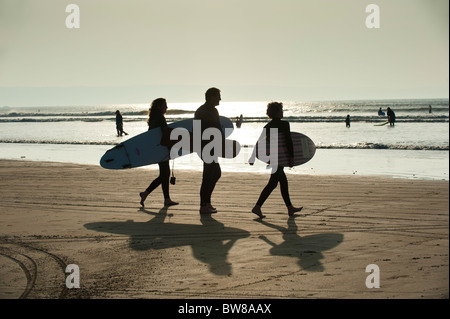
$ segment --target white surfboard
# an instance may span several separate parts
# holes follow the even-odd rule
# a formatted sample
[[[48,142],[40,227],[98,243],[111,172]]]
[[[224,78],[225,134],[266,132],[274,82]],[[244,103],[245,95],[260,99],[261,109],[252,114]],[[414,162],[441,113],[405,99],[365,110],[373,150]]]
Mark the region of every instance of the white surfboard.
[[[386,121],[386,122],[380,124],[376,124],[373,126],[383,126],[389,123],[389,121]]]
[[[179,156],[186,155],[185,150],[181,150],[176,156],[170,157],[169,149],[165,146],[161,145],[162,132],[161,128],[155,128],[131,138],[117,145],[105,153],[100,160],[101,167],[108,169],[122,169],[138,167],[148,165],[175,158]],[[168,124],[169,128],[183,128],[190,132],[193,131],[193,118]],[[229,136],[234,128],[232,121],[225,117],[220,116],[220,119],[222,127],[222,131],[225,133],[225,137]],[[232,157],[236,156],[240,149],[240,144],[235,141],[227,140],[226,147],[233,147],[234,152],[226,152]]]
[[[316,151],[316,147],[313,141],[306,135],[296,132],[291,132],[291,140],[292,138],[294,156],[291,163],[286,140],[284,134],[278,134],[278,148],[276,149],[274,154],[270,154],[270,145],[265,137],[258,141],[254,150],[256,158],[257,158],[263,162],[273,165],[275,162],[277,166],[289,167],[290,166],[296,166],[304,164],[313,158]],[[263,147],[263,154],[260,154],[259,148]]]

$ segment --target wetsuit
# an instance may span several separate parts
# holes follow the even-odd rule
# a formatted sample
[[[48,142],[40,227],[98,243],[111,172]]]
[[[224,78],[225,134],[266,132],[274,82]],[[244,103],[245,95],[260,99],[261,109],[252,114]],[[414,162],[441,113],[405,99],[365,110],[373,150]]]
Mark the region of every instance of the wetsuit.
[[[169,189],[170,167],[168,159],[167,161],[159,162],[158,164],[160,173],[158,177],[147,187],[146,192],[150,193],[154,190],[160,185],[162,185],[162,189],[165,200],[170,198],[169,193]],[[161,114],[157,114],[159,115],[150,116],[149,122],[149,126],[148,130],[160,127],[163,129],[168,126],[165,117]]]
[[[395,115],[394,111],[391,110],[393,109],[389,109],[387,113],[388,119],[389,122],[391,126],[395,125],[396,116]]]
[[[120,113],[116,113],[116,127],[118,136],[122,136],[124,132],[123,129],[123,118],[121,114]]]
[[[211,196],[217,182],[221,176],[221,169],[220,165],[218,161],[217,155],[214,155],[215,160],[210,163],[203,161],[203,170],[202,183],[200,191],[200,202],[201,206],[205,206],[207,204],[211,204]],[[195,113],[194,119],[201,120],[201,128],[202,136],[204,130],[208,128],[217,128],[222,134],[222,139],[224,139],[224,135],[221,128],[219,113],[215,107],[212,107],[205,104],[199,107]],[[211,140],[201,140],[201,150],[203,151],[204,146],[211,142]]]
[[[261,193],[256,205],[262,206],[272,192],[277,186],[280,182],[280,186],[282,197],[287,207],[292,205],[289,194],[287,177],[286,177],[283,166],[278,166],[275,172],[271,174],[269,181]],[[270,128],[274,128],[278,129],[278,134],[284,134],[286,139],[288,151],[292,159],[294,154],[289,122],[278,119],[273,119],[264,127],[266,130],[266,139],[270,139]]]

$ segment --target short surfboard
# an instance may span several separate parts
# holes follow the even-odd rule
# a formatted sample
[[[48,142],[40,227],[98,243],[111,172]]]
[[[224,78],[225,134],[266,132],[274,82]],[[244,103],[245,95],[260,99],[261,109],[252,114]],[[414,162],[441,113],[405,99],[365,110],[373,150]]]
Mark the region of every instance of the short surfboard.
[[[256,149],[256,158],[268,164],[274,165],[276,162],[278,166],[288,167],[291,166],[296,166],[304,164],[311,160],[315,154],[316,147],[313,141],[306,135],[296,132],[291,132],[291,139],[292,137],[294,155],[293,159],[293,163],[290,163],[290,158],[286,141],[284,134],[279,134],[278,139],[278,153],[272,154],[270,152],[270,144],[264,138],[257,142],[255,149]],[[266,144],[266,153],[264,149],[260,152],[263,154],[259,154],[262,143]]]

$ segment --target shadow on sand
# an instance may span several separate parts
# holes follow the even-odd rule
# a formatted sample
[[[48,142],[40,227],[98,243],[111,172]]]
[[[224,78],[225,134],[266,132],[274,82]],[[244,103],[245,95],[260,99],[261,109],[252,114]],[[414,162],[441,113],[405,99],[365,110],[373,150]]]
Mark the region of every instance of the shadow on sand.
[[[225,276],[232,273],[232,269],[231,264],[227,261],[228,253],[238,239],[249,237],[250,233],[242,229],[230,227],[226,227],[221,223],[217,221],[210,215],[201,215],[201,225],[189,224],[179,224],[171,223],[170,219],[173,215],[167,213],[167,206],[157,213],[144,209],[139,210],[155,217],[146,222],[135,222],[131,220],[123,222],[98,222],[85,224],[84,227],[91,230],[108,233],[126,235],[130,236],[130,248],[140,251],[165,249],[184,246],[191,246],[194,258],[208,265],[210,272],[216,275]],[[169,222],[165,221],[168,216]]]
[[[258,236],[271,246],[270,253],[275,256],[284,256],[298,258],[297,264],[304,270],[309,271],[324,271],[324,267],[320,260],[323,259],[322,251],[329,250],[339,245],[343,240],[343,235],[336,233],[329,233],[310,235],[302,237],[297,233],[298,229],[295,221],[295,217],[290,217],[288,220],[288,226],[287,228],[269,223],[261,219],[257,219],[260,223],[281,232],[284,241],[280,244],[276,244],[263,235]]]

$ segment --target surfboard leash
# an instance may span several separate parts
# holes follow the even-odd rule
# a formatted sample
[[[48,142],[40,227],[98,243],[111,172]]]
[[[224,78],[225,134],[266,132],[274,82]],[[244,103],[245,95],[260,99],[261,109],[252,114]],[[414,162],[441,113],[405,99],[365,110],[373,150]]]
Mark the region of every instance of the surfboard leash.
[[[176,177],[174,175],[174,160],[172,160],[172,176],[170,180],[170,183],[173,185],[175,185],[176,181]]]

